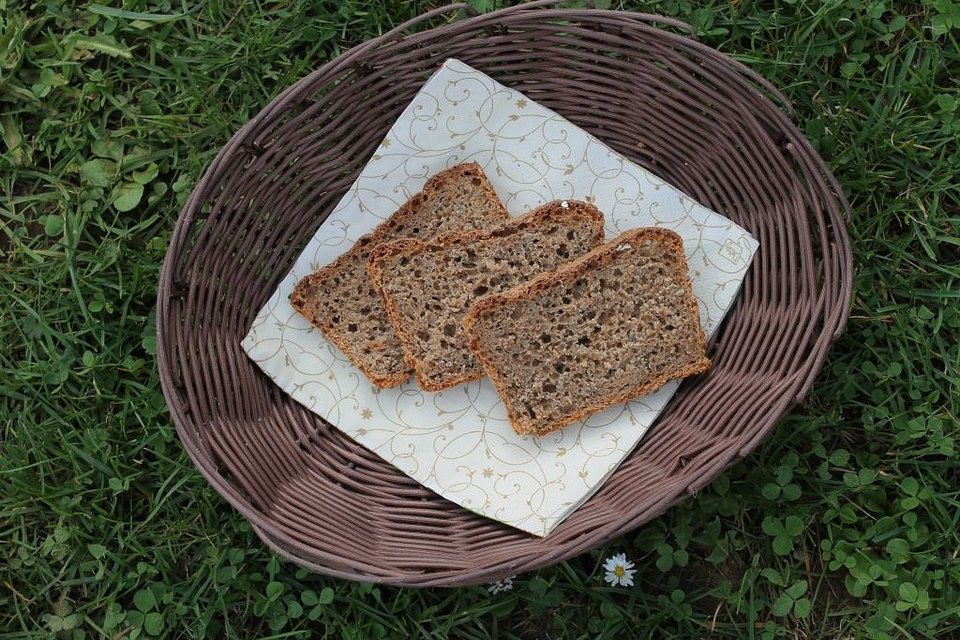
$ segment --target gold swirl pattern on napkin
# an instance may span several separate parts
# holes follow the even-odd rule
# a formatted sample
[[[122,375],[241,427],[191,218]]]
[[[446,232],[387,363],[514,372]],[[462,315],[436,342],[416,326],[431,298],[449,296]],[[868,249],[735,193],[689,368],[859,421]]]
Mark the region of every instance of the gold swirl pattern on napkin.
[[[287,295],[300,278],[335,259],[421,188],[429,175],[464,161],[479,161],[508,210],[515,215],[548,201],[567,198],[591,201],[604,212],[608,238],[639,226],[664,226],[682,235],[704,328],[710,335],[732,303],[759,244],[746,231],[615,152],[557,114],[452,58],[429,80],[393,126],[363,171],[313,238],[256,319],[242,344],[248,354],[287,394],[431,490],[475,512],[539,536],[547,534],[600,487],[603,481],[636,445],[677,388],[677,383],[542,438],[514,435],[493,386],[484,379],[438,393],[424,392],[412,381],[387,391],[374,388],[343,354],[290,308]]]

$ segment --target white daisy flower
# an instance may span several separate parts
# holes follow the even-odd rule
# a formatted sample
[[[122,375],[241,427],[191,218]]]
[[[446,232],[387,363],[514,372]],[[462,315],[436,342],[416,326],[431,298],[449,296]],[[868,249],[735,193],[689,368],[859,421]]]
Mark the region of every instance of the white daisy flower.
[[[516,576],[511,576],[503,579],[494,581],[488,585],[488,590],[491,594],[495,594],[512,590],[513,588],[513,578]]]
[[[621,553],[608,558],[605,562],[603,567],[605,572],[604,580],[614,586],[634,586],[633,577],[636,572],[634,563],[627,560],[625,554]]]

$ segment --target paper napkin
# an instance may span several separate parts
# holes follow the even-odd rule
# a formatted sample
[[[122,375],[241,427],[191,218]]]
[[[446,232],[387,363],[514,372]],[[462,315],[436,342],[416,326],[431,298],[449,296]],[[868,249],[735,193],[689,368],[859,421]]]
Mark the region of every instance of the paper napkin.
[[[556,113],[453,58],[442,65],[402,113],[360,175],[311,240],[257,317],[242,344],[249,357],[290,396],[434,492],[472,511],[542,537],[591,496],[640,440],[679,385],[675,382],[650,395],[610,409],[545,437],[517,436],[509,426],[504,409],[492,385],[486,378],[437,393],[422,391],[412,379],[398,388],[378,391],[344,355],[291,308],[287,297],[299,279],[335,259],[417,192],[432,174],[461,162],[478,161],[510,213],[516,215],[556,198],[592,201],[605,215],[607,239],[634,227],[663,226],[683,236],[694,292],[699,301],[701,321],[709,336],[733,302],[758,244],[748,232],[615,152]]]

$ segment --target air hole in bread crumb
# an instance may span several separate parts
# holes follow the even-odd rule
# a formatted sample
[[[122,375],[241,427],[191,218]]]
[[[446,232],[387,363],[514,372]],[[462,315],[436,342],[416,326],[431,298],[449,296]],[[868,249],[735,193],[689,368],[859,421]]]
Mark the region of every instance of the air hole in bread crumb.
[[[357,324],[353,323],[349,323],[347,327],[348,331],[351,332],[355,332],[359,329],[358,328]]]
[[[552,393],[556,391],[556,385],[552,383],[547,383],[542,386],[544,392],[548,393]]]
[[[456,328],[454,324],[449,323],[445,325],[443,330],[445,335],[452,337],[456,334]]]
[[[482,182],[480,178],[478,177],[474,177],[471,181],[474,186],[480,186]]]

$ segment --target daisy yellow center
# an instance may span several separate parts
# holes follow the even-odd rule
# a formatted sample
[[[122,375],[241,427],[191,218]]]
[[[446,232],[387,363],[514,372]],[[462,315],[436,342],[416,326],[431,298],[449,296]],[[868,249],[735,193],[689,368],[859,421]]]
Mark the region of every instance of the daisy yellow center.
[[[619,565],[618,565],[614,568],[613,573],[618,577],[622,577],[625,575],[625,571],[623,567]]]

